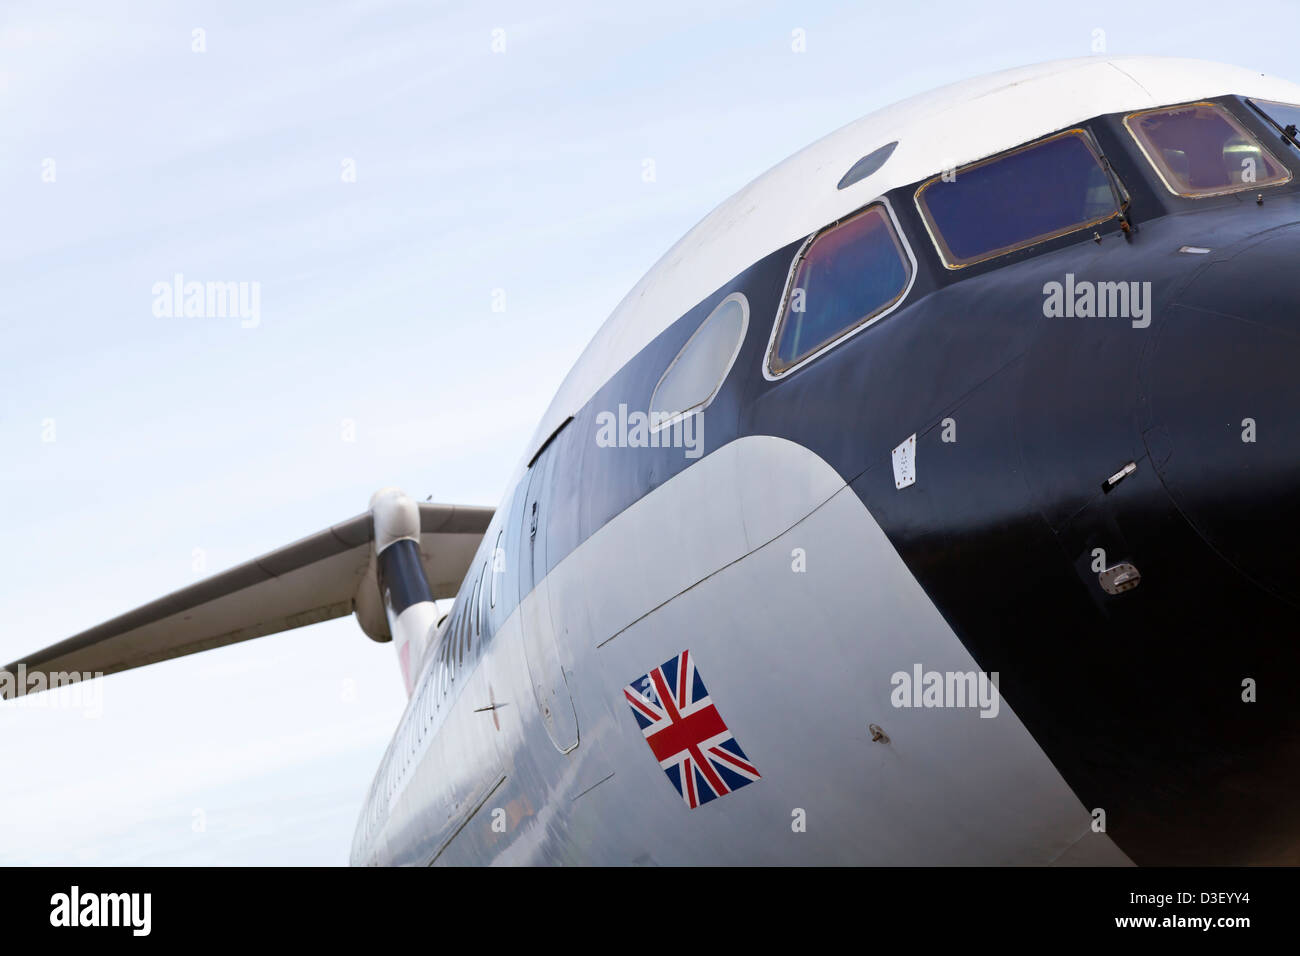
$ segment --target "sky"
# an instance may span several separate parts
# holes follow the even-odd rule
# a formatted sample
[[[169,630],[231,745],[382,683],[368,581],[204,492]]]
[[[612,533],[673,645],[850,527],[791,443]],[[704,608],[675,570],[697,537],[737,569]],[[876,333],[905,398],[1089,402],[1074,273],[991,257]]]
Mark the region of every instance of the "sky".
[[[874,109],[935,86],[1002,68],[1098,52],[1202,57],[1296,79],[1294,3],[922,3],[454,3],[363,0],[0,1],[0,598],[2,663],[363,511],[373,490],[396,484],[418,499],[495,506],[534,426],[580,350],[637,279],[709,209],[795,150]],[[93,706],[0,707],[0,864],[344,865],[364,793],[406,702],[394,653],[346,618],[100,680]],[[245,314],[188,316],[161,301],[177,274],[185,281],[242,283],[249,297]]]

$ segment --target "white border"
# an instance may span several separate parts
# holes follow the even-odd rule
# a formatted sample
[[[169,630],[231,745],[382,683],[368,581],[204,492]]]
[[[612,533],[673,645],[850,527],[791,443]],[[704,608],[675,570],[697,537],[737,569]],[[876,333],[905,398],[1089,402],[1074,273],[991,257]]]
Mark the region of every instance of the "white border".
[[[762,364],[763,377],[769,381],[777,381],[796,371],[823,354],[891,314],[906,302],[917,276],[918,264],[910,243],[898,220],[888,199],[882,195],[817,230],[802,243],[792,261],[785,286],[785,290],[780,301]],[[908,282],[895,302],[888,308],[873,317],[825,344],[790,367],[778,373],[771,371],[771,362],[777,334],[791,291],[798,265],[807,249],[816,238],[835,226],[865,212],[873,205],[881,205],[886,210],[898,241],[906,254],[911,266]]]

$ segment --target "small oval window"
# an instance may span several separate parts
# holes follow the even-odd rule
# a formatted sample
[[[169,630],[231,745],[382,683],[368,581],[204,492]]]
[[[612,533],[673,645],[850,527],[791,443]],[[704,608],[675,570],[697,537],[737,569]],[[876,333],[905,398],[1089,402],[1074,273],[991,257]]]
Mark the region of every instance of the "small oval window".
[[[846,172],[837,185],[837,189],[844,189],[868,177],[880,169],[890,157],[899,142],[895,140],[862,157]]]
[[[743,341],[748,321],[748,302],[742,293],[734,293],[722,301],[701,324],[670,364],[653,391],[650,403],[650,419],[657,424],[669,422],[686,413],[703,409],[713,399],[729,372]]]

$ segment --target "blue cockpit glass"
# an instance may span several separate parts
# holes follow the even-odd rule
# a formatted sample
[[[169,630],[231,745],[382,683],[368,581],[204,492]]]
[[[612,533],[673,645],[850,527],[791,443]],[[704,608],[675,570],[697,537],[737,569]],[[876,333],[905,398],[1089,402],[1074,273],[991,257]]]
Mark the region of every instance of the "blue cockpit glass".
[[[912,267],[885,207],[877,204],[817,235],[797,263],[790,282],[772,356],[773,371],[786,370],[831,343],[880,316],[902,297],[912,276]]]
[[[917,191],[917,202],[949,269],[964,266],[1105,221],[1119,214],[1117,196],[1098,154],[1083,132],[1071,131],[930,180]]]

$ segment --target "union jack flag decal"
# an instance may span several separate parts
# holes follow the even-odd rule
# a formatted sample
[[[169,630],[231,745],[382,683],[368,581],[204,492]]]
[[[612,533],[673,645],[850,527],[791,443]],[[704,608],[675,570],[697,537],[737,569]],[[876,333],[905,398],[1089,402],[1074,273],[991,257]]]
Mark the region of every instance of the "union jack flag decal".
[[[654,756],[689,808],[693,809],[757,780],[761,776],[733,736],[710,698],[690,652],[683,652],[623,688],[623,692]]]

